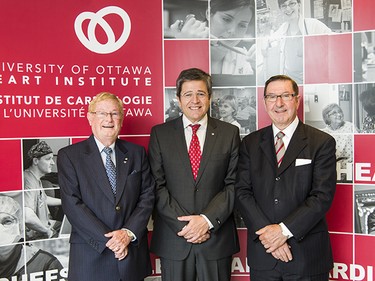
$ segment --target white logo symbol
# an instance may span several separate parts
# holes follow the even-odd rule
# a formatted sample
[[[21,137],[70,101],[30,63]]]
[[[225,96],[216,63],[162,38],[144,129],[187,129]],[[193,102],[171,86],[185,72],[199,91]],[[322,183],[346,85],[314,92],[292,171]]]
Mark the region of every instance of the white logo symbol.
[[[122,9],[118,7],[114,6],[109,6],[100,10],[96,13],[90,12],[83,12],[77,16],[74,25],[75,31],[78,38],[83,45],[88,49],[96,53],[102,54],[106,54],[111,53],[116,51],[124,45],[128,38],[130,33],[131,27],[131,23],[130,18],[126,12]],[[113,30],[106,20],[103,17],[109,14],[115,14],[121,17],[124,25],[123,32],[116,42],[116,39]],[[107,37],[107,43],[103,44],[98,41],[95,34],[95,29],[98,24],[104,31]],[[82,23],[86,20],[90,20],[87,29],[87,38],[82,29]]]

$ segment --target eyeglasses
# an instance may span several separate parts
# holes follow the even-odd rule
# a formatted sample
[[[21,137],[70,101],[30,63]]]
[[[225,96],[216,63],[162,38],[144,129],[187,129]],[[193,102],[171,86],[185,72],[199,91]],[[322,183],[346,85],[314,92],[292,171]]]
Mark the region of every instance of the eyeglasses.
[[[91,112],[89,113],[94,114],[100,119],[106,119],[108,115],[115,120],[121,119],[122,115],[122,113],[118,112],[111,112],[97,111],[93,111],[95,112]]]
[[[280,95],[269,94],[264,96],[265,100],[269,102],[276,102],[277,100],[277,98],[281,98],[284,102],[291,101],[293,98],[294,97],[298,95],[294,93],[293,94],[287,93],[285,93]]]
[[[198,92],[195,94],[198,99],[203,100],[207,98],[208,98],[208,94],[204,92]],[[194,94],[190,92],[189,92],[182,94],[181,97],[187,100],[189,100],[193,98]]]
[[[339,111],[333,111],[329,113],[328,116],[334,116],[343,115],[343,113]]]
[[[280,5],[280,7],[282,10],[286,10],[289,6],[289,8],[294,8],[296,6],[297,2],[291,2],[287,4],[285,3]]]

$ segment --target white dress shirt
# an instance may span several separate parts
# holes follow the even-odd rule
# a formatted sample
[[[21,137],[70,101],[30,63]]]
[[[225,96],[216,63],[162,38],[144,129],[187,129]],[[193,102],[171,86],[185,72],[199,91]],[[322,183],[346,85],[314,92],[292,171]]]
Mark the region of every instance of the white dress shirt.
[[[199,141],[201,152],[203,155],[203,149],[206,135],[208,120],[208,118],[207,113],[202,119],[195,123],[192,123],[184,114],[182,118],[187,149],[189,152],[189,148],[192,137],[192,129],[190,125],[196,124],[200,124],[201,125],[198,129],[196,133]],[[209,229],[213,229],[213,225],[210,221],[204,214],[200,214],[207,222],[209,226]]]
[[[283,130],[278,129],[274,124],[272,124],[274,139],[274,143],[276,143],[277,139],[277,133],[281,131],[284,133],[284,137],[282,139],[284,143],[285,148],[285,152],[287,150],[288,146],[293,135],[298,125],[299,121],[298,117],[296,116],[292,123],[287,127]],[[292,237],[293,237],[293,235],[283,222],[279,224],[282,230],[282,234],[288,238],[288,239]]]

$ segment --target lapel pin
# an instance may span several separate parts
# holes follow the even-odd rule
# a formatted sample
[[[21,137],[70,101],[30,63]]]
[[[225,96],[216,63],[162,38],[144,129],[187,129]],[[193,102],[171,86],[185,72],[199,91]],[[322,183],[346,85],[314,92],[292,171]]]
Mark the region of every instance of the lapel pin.
[[[127,163],[128,159],[129,158],[125,158],[124,161],[124,163]]]
[[[211,134],[214,135],[214,133]]]

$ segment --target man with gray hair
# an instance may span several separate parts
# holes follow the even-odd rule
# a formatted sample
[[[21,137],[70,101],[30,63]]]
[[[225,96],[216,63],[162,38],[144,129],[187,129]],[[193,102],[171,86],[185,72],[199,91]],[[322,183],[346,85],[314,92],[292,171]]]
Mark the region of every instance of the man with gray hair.
[[[98,94],[91,102],[88,108],[87,118],[92,130],[92,134],[88,139],[61,149],[58,154],[58,175],[61,192],[63,210],[72,226],[70,241],[69,272],[68,279],[74,281],[110,280],[115,281],[141,281],[152,272],[148,248],[147,226],[154,204],[154,181],[151,175],[145,149],[140,146],[118,138],[124,119],[123,102],[116,96],[107,92]]]

